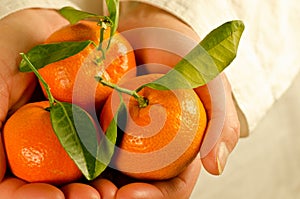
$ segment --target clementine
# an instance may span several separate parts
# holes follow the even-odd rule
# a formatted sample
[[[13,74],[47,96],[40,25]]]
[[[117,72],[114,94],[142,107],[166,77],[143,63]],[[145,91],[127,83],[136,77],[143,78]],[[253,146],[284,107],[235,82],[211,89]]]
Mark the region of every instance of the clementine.
[[[38,71],[48,84],[54,97],[58,100],[77,104],[89,110],[92,109],[101,107],[108,95],[111,93],[112,89],[97,83],[94,78],[97,75],[112,83],[117,83],[123,75],[135,76],[135,58],[132,48],[126,39],[117,32],[112,38],[109,48],[105,54],[105,59],[99,62],[99,58],[101,58],[103,54],[100,50],[96,50],[95,45],[90,45],[79,53],[70,57],[54,63],[49,64]],[[71,41],[76,41],[93,40],[98,46],[99,42],[100,32],[100,27],[97,22],[87,21],[81,21],[76,24],[66,26],[53,33],[44,43],[51,43]],[[103,48],[106,48],[110,34],[109,28],[104,32]]]
[[[4,126],[3,133],[3,138],[9,166],[13,174],[18,177],[29,182],[44,182],[57,185],[62,184],[76,180],[82,177],[82,173],[81,172],[73,161],[68,155],[60,143],[52,128],[49,111],[45,110],[49,106],[49,102],[45,101],[39,102],[29,103],[23,106],[14,113],[7,121]]]
[[[207,123],[206,113],[202,103],[193,89],[163,90],[157,90],[149,87],[145,87],[137,93],[146,100],[148,105],[145,107],[141,107],[135,98],[129,95],[123,94],[122,97],[127,110],[126,114],[126,118],[121,118],[126,124],[120,127],[124,133],[118,140],[119,144],[115,151],[112,166],[131,177],[145,180],[160,180],[172,178],[182,172],[195,157],[198,154]],[[104,131],[107,129],[115,114],[120,100],[118,92],[113,92],[109,97],[103,107],[100,117],[100,122]],[[157,74],[150,74],[130,79],[121,84],[122,87],[133,90],[141,85],[154,80],[162,75]]]

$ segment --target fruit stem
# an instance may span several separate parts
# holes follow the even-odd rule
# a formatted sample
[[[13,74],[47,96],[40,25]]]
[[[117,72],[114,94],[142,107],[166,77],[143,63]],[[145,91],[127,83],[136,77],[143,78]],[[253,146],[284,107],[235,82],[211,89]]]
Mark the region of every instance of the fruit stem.
[[[54,97],[53,96],[50,91],[50,88],[46,82],[42,77],[37,70],[33,65],[28,58],[24,53],[20,53],[20,54],[22,57],[27,63],[31,69],[43,85],[46,91],[50,105],[50,107],[52,107],[55,101]]]
[[[97,49],[99,52],[100,50],[102,54],[102,58],[101,56],[100,61],[97,61],[98,63],[105,59],[105,53],[106,53],[104,49],[103,48],[104,32],[106,28],[106,26],[102,25],[106,23],[100,23],[101,28],[100,29],[100,37],[99,44]]]
[[[104,18],[104,19],[99,21],[98,24],[100,27],[99,44],[97,48],[98,51],[101,51],[102,55],[102,57],[97,59],[96,62],[98,64],[103,60],[107,57],[106,56],[105,54],[108,49],[110,45],[111,38],[110,36],[109,41],[107,47],[105,49],[103,48],[104,34],[105,30],[107,30],[108,26],[111,26],[111,20],[110,22],[109,18]]]
[[[105,86],[107,86],[114,89],[119,92],[127,94],[132,96],[136,99],[138,103],[140,108],[146,108],[144,107],[148,106],[148,100],[142,96],[139,95],[135,90],[131,90],[124,88],[120,87],[117,85],[110,82],[105,81],[102,77],[98,76],[95,76],[95,79],[99,82]]]

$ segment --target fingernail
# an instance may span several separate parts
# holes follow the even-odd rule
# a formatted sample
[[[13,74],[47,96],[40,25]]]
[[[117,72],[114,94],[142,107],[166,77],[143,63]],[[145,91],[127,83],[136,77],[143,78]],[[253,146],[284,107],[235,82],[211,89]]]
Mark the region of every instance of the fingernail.
[[[227,147],[225,143],[223,141],[221,144],[220,142],[217,158],[216,158],[218,169],[219,175],[223,173],[224,168],[228,157],[229,156],[229,152]]]

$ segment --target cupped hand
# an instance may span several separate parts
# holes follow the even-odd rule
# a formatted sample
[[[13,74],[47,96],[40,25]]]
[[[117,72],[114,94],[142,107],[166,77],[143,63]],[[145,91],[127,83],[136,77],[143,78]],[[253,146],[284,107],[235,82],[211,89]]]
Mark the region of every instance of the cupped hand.
[[[97,179],[92,182],[92,186],[96,188],[99,192],[103,198],[108,199],[174,199],[172,198],[188,199],[190,196],[199,176],[201,168],[201,163],[200,156],[197,156],[194,160],[182,173],[175,177],[169,180],[153,182],[136,182],[132,179],[127,182],[123,179],[120,181],[125,181],[121,185],[117,186],[106,178],[101,178]]]
[[[20,60],[19,53],[25,52],[37,44],[42,42],[55,30],[67,23],[64,19],[62,19],[54,10],[34,9],[27,9],[12,14],[0,20],[1,35],[0,36],[0,43],[1,47],[0,52],[0,64],[1,69],[0,78],[0,129],[2,130],[5,119],[17,109],[28,101],[32,95],[37,81],[32,73],[20,73],[18,69],[18,64]],[[28,183],[11,175],[7,169],[2,137],[0,135],[0,198],[6,199],[15,198],[49,198],[53,199],[72,198],[172,198],[177,197],[178,192],[187,199],[195,183],[201,167],[200,158],[196,158],[194,162],[179,176],[168,181],[149,183],[131,183],[118,188],[109,180],[102,178],[93,181],[90,185],[82,183],[73,183],[65,185],[62,187],[57,187],[44,183]]]
[[[27,183],[19,179],[10,176],[6,169],[5,158],[2,143],[0,139],[0,198],[35,198],[41,196],[41,198],[132,198],[189,198],[197,180],[202,163],[206,170],[213,174],[220,174],[223,170],[229,154],[236,144],[239,136],[239,125],[231,93],[230,86],[224,74],[220,76],[224,91],[225,100],[221,110],[214,106],[215,100],[209,98],[210,92],[215,86],[213,81],[206,86],[200,87],[198,93],[209,113],[209,126],[213,126],[214,121],[221,120],[223,121],[222,127],[219,136],[214,135],[213,131],[208,131],[203,143],[206,149],[201,157],[196,157],[194,161],[189,165],[185,171],[175,178],[166,181],[154,182],[133,182],[127,183],[121,186],[116,186],[110,179],[99,178],[90,183],[90,185],[79,183],[72,183],[59,188],[45,183]],[[31,96],[35,82],[34,76],[30,74],[20,74],[17,69],[17,64],[20,60],[19,53],[25,51],[44,40],[49,34],[66,23],[63,19],[54,12],[50,10],[31,9],[18,12],[0,21],[1,30],[6,30],[7,34],[1,33],[0,40],[1,46],[6,46],[0,50],[0,60],[1,68],[7,68],[1,71],[0,82],[0,121],[2,126],[7,115],[26,102]],[[151,26],[168,28],[179,32],[195,40],[199,40],[198,36],[194,33],[190,27],[175,17],[161,10],[145,4],[134,5],[133,6],[124,2],[121,6],[123,10],[120,17],[120,32],[132,29]],[[144,49],[136,50],[138,64],[158,63],[163,65],[174,66],[181,58],[175,54],[167,52],[162,49],[150,49]],[[147,38],[143,37],[143,42],[154,42],[152,37]],[[40,31],[36,31],[36,27],[40,27]],[[22,35],[19,34],[22,29]],[[218,114],[218,112],[227,114]],[[30,25],[26,22],[30,21]],[[134,43],[137,41],[129,41]]]
[[[165,11],[147,4],[134,2],[121,2],[121,13],[119,26],[119,30],[130,42],[133,46],[137,59],[137,65],[142,65],[142,73],[146,69],[147,72],[165,72],[165,66],[173,66],[200,41],[199,36],[193,31],[191,27],[186,24],[178,18]],[[238,141],[240,132],[240,126],[235,105],[233,98],[230,84],[227,79],[225,74],[221,73],[218,77],[213,80],[206,85],[195,89],[206,109],[208,116],[208,128],[200,151],[202,163],[205,169],[211,174],[218,175],[222,173],[228,158]],[[202,19],[205,20],[205,15]],[[200,18],[199,23],[202,23]]]
[[[35,9],[26,9],[12,14],[0,20],[0,27],[1,31],[0,40],[0,100],[0,135],[5,121],[8,116],[30,99],[35,88],[36,80],[33,74],[29,73],[20,73],[18,69],[18,63],[21,61],[19,53],[27,51],[34,46],[42,42],[55,30],[67,23],[55,10]],[[0,199],[37,198],[43,198],[56,199],[71,198],[75,195],[81,198],[100,198],[98,191],[90,186],[77,183],[66,185],[60,189],[54,186],[43,183],[28,183],[10,175],[7,169],[2,137],[0,136]]]

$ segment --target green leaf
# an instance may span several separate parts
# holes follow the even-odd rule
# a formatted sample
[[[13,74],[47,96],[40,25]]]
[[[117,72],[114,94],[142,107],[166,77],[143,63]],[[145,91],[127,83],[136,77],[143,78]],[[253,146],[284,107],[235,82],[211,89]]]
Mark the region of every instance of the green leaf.
[[[44,44],[38,45],[32,48],[26,55],[30,61],[35,67],[37,69],[38,69],[42,68],[48,64],[65,59],[78,53],[91,44],[94,41],[86,40],[88,41],[72,42],[64,42],[48,44]],[[27,62],[23,59],[22,58],[19,68],[21,72],[30,72],[32,71]]]
[[[102,19],[103,17],[104,16],[95,15],[97,14],[82,11],[74,9],[74,8],[67,6],[68,7],[64,7],[57,11],[72,24],[76,24],[78,21],[90,18]]]
[[[236,21],[231,21],[224,24],[218,28],[214,30],[204,38],[200,44],[209,54],[211,56],[219,71],[221,71],[225,68],[233,61],[236,56],[238,48],[239,42],[245,27],[243,22],[239,20],[234,20]]]
[[[119,0],[106,0],[106,4],[108,9],[110,20],[111,18],[112,24],[111,37],[116,31],[118,26],[119,18]]]
[[[118,130],[118,124],[119,126],[121,125],[125,123],[126,123],[124,118],[122,114],[123,114],[126,109],[126,107],[122,99],[121,95],[119,95],[121,100],[118,108],[116,113],[113,118],[108,127],[105,134],[106,135],[106,139],[101,139],[99,151],[99,157],[101,158],[101,162],[108,164],[110,161],[114,152],[114,148],[117,140]]]
[[[236,20],[234,21],[230,21],[225,23],[209,33],[197,46],[193,49],[171,70],[166,74],[160,78],[137,89],[138,90],[145,86],[151,87],[157,89],[163,90],[168,89],[195,88],[203,85],[214,79],[219,74],[235,59],[240,39],[244,29],[244,25],[242,21]]]
[[[55,132],[62,145],[66,151],[76,164],[83,174],[88,180],[92,180],[99,176],[105,169],[110,161],[112,156],[116,137],[112,132],[109,139],[112,144],[103,146],[105,144],[104,139],[100,134],[95,122],[89,114],[78,106],[68,103],[62,102],[58,102],[50,108],[50,112],[52,125]],[[105,154],[109,150],[109,155]],[[101,157],[104,153],[105,157]],[[105,162],[101,162],[104,158]],[[101,151],[105,149],[107,151]]]

